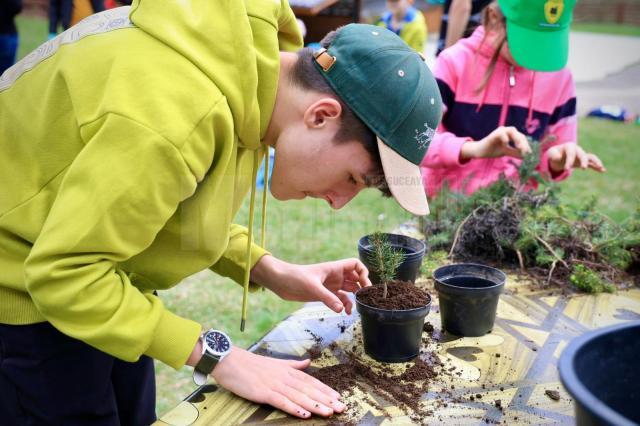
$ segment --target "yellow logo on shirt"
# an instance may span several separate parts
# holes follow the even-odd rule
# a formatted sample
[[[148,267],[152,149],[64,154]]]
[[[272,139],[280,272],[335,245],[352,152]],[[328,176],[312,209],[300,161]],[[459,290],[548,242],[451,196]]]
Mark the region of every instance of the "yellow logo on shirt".
[[[563,0],[547,0],[544,6],[545,20],[550,24],[555,24],[560,18],[563,12],[564,4]]]

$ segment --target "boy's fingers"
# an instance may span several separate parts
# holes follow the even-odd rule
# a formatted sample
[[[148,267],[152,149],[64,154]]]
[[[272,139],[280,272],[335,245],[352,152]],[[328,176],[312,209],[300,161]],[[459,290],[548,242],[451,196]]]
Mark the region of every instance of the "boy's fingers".
[[[363,283],[360,283],[360,277],[356,271],[350,271],[349,273],[344,276],[345,283],[353,283],[358,287],[354,290],[357,290],[363,286]]]
[[[273,392],[266,397],[266,402],[274,407],[279,409],[293,416],[304,418],[309,418],[311,415],[311,413],[292,401],[284,395],[278,392]]]
[[[321,301],[328,307],[337,313],[341,313],[344,307],[344,306],[340,299],[332,292],[323,286],[317,286],[318,290],[317,299]]]
[[[347,267],[357,273],[359,282],[362,287],[366,287],[371,285],[369,278],[369,272],[365,265],[358,259],[354,258],[347,260]]]
[[[340,289],[337,293],[338,297],[341,301],[345,308],[346,313],[351,316],[352,308],[353,304],[347,293],[341,290]]]
[[[342,286],[342,290],[349,292],[354,293],[361,289],[361,287],[357,281],[344,280]]]
[[[339,393],[319,380],[306,373],[302,371],[294,371],[293,374],[297,379],[302,381],[314,387],[323,393],[330,396],[334,402],[329,405],[337,405],[341,397]]]

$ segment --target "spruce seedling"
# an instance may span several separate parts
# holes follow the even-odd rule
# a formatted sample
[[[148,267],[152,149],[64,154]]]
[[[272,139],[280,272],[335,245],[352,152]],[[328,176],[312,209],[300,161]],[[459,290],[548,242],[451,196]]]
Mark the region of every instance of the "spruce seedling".
[[[389,241],[386,234],[377,231],[368,238],[372,248],[372,252],[369,259],[372,266],[372,270],[377,273],[383,285],[383,298],[386,298],[388,290],[387,285],[393,278],[397,269],[404,259],[404,253],[400,250],[393,247]]]

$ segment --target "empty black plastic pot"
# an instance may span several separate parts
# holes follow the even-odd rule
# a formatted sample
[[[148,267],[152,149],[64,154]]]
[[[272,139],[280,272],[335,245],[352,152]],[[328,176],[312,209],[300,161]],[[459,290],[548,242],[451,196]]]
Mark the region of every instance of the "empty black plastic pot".
[[[384,235],[386,235],[390,243],[394,248],[402,251],[405,256],[403,261],[397,269],[393,279],[404,281],[408,281],[414,283],[418,275],[426,249],[424,242],[414,238],[402,235],[389,233]],[[370,241],[370,234],[361,238],[358,243],[358,251],[360,260],[365,264],[369,270],[369,278],[373,284],[379,284],[380,282],[378,275],[372,269],[370,261],[373,251]]]
[[[359,301],[356,292],[356,306],[361,318],[364,348],[366,353],[374,359],[383,362],[406,362],[416,357],[419,352],[425,318],[431,308],[431,298],[426,306],[407,310],[385,310],[366,305]]]
[[[438,293],[442,326],[449,333],[460,336],[475,337],[484,335],[492,330],[494,325],[499,297],[504,288],[506,276],[502,271],[484,265],[467,263],[449,265],[438,268],[433,272],[435,287]]]
[[[560,378],[564,386],[575,400],[576,425],[640,425],[640,368],[637,363],[640,358],[640,321],[634,321],[592,331],[572,340],[566,349],[562,352],[559,363]]]

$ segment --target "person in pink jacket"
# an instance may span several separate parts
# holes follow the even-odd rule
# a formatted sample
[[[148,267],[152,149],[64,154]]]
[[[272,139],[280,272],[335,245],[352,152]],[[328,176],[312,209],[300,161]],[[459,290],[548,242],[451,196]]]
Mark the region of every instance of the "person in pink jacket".
[[[565,67],[568,53],[568,37],[574,0],[501,0],[488,5],[484,12],[483,23],[469,38],[461,40],[438,55],[434,73],[443,99],[443,119],[421,165],[424,185],[428,196],[432,197],[438,194],[445,183],[453,191],[470,194],[497,181],[501,175],[514,179],[518,177],[518,169],[522,156],[532,151],[529,140],[541,144],[541,156],[538,170],[544,176],[557,181],[565,179],[575,167],[590,168],[604,173],[605,169],[598,156],[586,152],[577,145],[577,124],[575,88],[571,72]],[[536,187],[533,179],[529,186]]]

